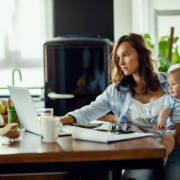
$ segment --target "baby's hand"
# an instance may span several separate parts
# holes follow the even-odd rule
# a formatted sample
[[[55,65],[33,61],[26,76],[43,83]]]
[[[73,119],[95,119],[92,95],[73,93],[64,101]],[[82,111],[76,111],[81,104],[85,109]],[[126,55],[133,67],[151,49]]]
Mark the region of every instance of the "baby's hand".
[[[153,130],[157,129],[157,132],[159,129],[163,129],[166,130],[166,128],[165,124],[160,123],[158,124],[153,127]]]

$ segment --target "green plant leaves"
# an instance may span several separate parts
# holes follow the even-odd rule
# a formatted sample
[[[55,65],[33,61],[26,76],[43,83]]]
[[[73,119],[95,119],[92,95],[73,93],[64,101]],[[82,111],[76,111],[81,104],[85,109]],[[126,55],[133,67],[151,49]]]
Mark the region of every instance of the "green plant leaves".
[[[172,62],[170,62],[170,59],[168,58],[169,54],[169,38],[170,40],[169,36],[165,36],[161,37],[161,38],[159,42],[159,54],[158,58],[160,65],[158,69],[158,71],[163,72],[167,72],[167,71],[171,64],[175,64],[180,63],[180,57],[178,49],[177,41],[179,40],[179,37],[175,37],[173,42],[172,55]],[[154,46],[151,42],[151,38],[149,34],[146,34],[142,37],[144,37],[148,45],[152,51],[154,50]]]
[[[174,47],[173,48],[174,52],[172,54],[172,64],[176,64],[180,62],[180,57],[178,53],[178,46]]]
[[[151,40],[151,38],[149,34],[145,34],[144,37],[147,41],[147,39]]]
[[[151,42],[151,38],[149,34],[145,34],[144,37],[148,45],[151,50],[154,49],[154,46]]]
[[[161,55],[165,57],[168,57],[169,49],[169,41],[165,41],[165,40],[163,37],[159,43],[159,55]]]
[[[174,38],[174,43],[176,43],[177,42],[179,38],[177,37]]]
[[[163,72],[167,72],[169,67],[170,67],[171,63],[169,58],[164,56],[161,54],[159,54],[158,59],[160,63],[160,65],[158,69],[158,71]]]

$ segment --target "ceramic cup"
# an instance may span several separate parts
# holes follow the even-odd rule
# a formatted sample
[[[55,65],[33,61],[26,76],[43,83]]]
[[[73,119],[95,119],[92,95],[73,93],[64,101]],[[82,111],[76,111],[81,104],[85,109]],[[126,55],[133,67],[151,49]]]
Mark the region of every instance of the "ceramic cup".
[[[43,139],[42,126],[41,119],[49,118],[53,118],[53,108],[42,108],[38,110],[40,115],[39,121],[40,123],[40,134],[42,139]]]
[[[43,141],[49,143],[58,141],[57,140],[58,136],[61,131],[63,126],[61,122],[60,124],[59,118],[42,118],[41,121],[42,127]]]

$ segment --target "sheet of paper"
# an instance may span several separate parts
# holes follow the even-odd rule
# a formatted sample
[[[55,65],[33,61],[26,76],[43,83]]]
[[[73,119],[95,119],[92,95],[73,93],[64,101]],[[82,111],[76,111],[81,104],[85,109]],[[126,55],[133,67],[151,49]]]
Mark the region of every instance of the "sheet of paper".
[[[104,123],[99,127],[94,128],[94,129],[99,130],[111,130],[112,128],[112,123],[108,122]]]
[[[108,123],[110,122],[102,121],[94,120],[88,123],[93,124],[101,124]]]

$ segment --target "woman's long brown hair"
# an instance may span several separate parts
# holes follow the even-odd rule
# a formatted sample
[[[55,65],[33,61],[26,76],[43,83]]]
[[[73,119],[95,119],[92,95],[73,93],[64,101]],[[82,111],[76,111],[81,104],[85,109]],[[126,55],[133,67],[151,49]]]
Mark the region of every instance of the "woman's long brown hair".
[[[125,87],[131,92],[133,96],[136,94],[134,88],[136,85],[132,75],[126,76],[125,75],[121,68],[119,64],[119,61],[116,54],[117,53],[117,49],[121,43],[129,41],[134,49],[135,48],[139,56],[139,72],[142,79],[141,80],[141,92],[143,95],[147,94],[148,89],[155,91],[158,89],[159,85],[159,81],[155,73],[155,67],[157,67],[157,61],[156,61],[151,58],[152,54],[144,38],[140,35],[132,33],[128,34],[130,35],[125,35],[120,38],[119,39],[116,43],[113,49],[111,56],[111,79],[112,83],[116,84],[116,88],[120,91],[121,87]]]

